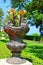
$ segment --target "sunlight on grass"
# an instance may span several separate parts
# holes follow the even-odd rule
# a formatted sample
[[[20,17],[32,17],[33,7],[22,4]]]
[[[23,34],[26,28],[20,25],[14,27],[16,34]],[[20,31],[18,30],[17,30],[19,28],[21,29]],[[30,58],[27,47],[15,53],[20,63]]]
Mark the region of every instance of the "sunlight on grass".
[[[11,52],[7,49],[5,42],[1,42],[0,40],[0,58],[6,58],[11,56]]]
[[[27,45],[27,47],[22,51],[21,55],[22,57],[27,59],[33,63],[33,65],[43,65],[43,44],[35,41],[31,41],[25,40],[24,41]]]

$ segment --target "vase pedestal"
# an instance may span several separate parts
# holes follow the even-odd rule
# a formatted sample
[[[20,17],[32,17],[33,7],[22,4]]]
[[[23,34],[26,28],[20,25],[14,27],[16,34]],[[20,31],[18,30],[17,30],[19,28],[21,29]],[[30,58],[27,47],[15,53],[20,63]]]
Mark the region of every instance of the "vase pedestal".
[[[7,62],[12,64],[16,64],[15,63],[17,64],[24,63],[27,61],[23,59],[22,60],[20,53],[21,55],[21,51],[26,47],[26,44],[22,43],[12,40],[13,41],[11,41],[8,43],[7,44],[8,50],[9,48],[12,54],[12,57],[7,59]]]

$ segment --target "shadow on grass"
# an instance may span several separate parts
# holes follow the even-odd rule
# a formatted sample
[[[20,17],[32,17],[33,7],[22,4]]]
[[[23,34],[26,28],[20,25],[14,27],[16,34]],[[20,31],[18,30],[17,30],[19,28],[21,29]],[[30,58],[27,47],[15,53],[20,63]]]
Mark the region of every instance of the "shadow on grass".
[[[31,49],[27,50],[30,51],[32,53],[36,56],[42,59],[43,59],[43,46],[37,46],[33,45],[35,46],[31,45],[33,46],[29,46],[27,47]]]
[[[8,40],[6,39],[4,40],[0,40],[2,42],[6,43],[10,41],[8,38]]]

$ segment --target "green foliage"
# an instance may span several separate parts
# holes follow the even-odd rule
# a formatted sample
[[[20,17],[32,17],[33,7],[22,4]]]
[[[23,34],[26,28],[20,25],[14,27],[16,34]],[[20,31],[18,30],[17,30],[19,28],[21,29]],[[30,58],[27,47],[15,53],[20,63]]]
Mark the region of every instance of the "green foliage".
[[[38,10],[34,10],[36,11],[32,11],[33,17],[35,19],[43,22],[43,14],[42,13],[38,13]]]
[[[4,14],[2,8],[0,8],[0,19]]]
[[[0,32],[0,38],[2,35],[1,30]]]
[[[33,16],[32,14],[33,17],[31,18],[36,22],[34,22],[36,26],[41,26],[39,25],[43,23],[43,14],[42,13],[38,13],[38,10],[34,10],[36,11],[32,11]]]
[[[2,8],[0,8],[0,31],[2,26],[3,26],[2,17],[4,14]]]
[[[24,8],[25,5],[26,5],[26,0],[11,0],[11,4],[13,8],[17,8],[18,7],[18,9],[21,9],[22,7]],[[27,2],[30,0],[27,0]],[[25,4],[24,4],[25,1]],[[22,3],[22,4],[21,3]],[[21,4],[21,5],[20,5]]]
[[[37,26],[35,27],[41,26],[39,25],[43,23],[43,0],[32,0],[32,1],[28,3],[25,7],[25,9],[29,12],[27,16],[28,18],[33,20],[33,23]]]
[[[20,0],[14,0],[16,1],[12,0],[11,1],[12,7],[16,8],[16,6],[17,8],[20,2]]]
[[[13,20],[13,18],[12,14],[9,14],[8,16],[7,14],[4,20],[4,22],[6,22],[10,20]]]
[[[35,33],[33,33],[32,36],[41,36],[39,34]]]
[[[41,9],[43,12],[43,0],[32,0],[32,2],[28,3],[25,8],[27,9],[25,10],[31,11],[29,12],[36,10],[40,11]]]
[[[21,2],[24,3],[26,1],[24,0],[10,0],[11,2],[11,4],[13,8],[17,8]],[[3,1],[6,2],[6,0]],[[23,6],[23,5],[22,4],[22,6]]]
[[[35,10],[31,12],[28,12],[27,18],[34,20],[32,22],[37,26],[35,27],[41,26],[39,25],[43,23],[43,14],[39,12],[37,11],[39,10]]]

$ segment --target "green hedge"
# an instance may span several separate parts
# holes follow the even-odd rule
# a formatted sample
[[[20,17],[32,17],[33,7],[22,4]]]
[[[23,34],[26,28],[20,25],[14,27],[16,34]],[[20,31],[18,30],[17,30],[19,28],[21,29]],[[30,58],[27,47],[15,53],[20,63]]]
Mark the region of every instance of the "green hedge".
[[[40,41],[40,38],[42,37],[38,36],[33,36],[25,35],[24,39],[31,40]]]

